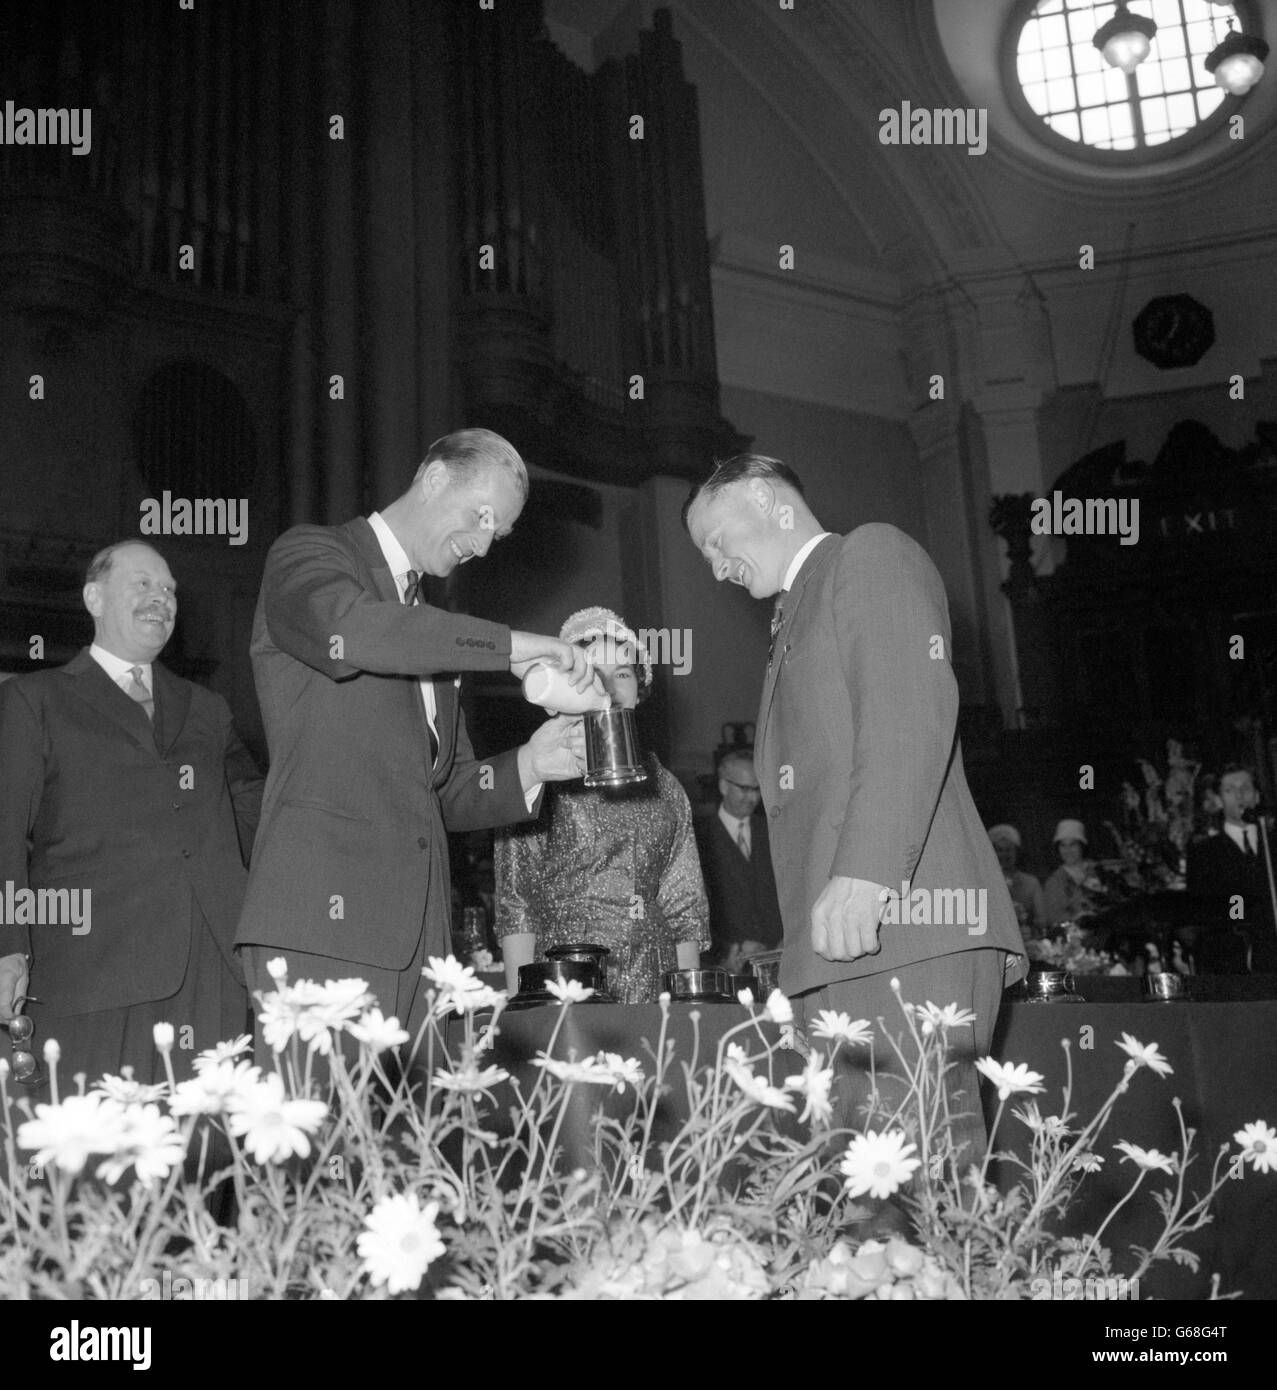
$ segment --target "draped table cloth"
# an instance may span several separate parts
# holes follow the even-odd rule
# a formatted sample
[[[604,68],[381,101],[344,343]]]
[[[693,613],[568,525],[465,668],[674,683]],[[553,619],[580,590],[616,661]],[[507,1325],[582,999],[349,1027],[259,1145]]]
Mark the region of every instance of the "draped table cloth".
[[[1186,1124],[1197,1131],[1186,1189],[1199,1192],[1208,1184],[1214,1153],[1247,1123],[1261,1118],[1277,1127],[1277,1000],[1244,1002],[1004,1003],[993,1049],[998,1060],[1024,1063],[1045,1077],[1046,1092],[1035,1098],[1044,1117],[1061,1113],[1066,1058],[1060,1041],[1069,1039],[1074,1077],[1070,1111],[1083,1123],[1091,1118],[1119,1079],[1127,1056],[1116,1045],[1124,1032],[1159,1047],[1175,1071],[1165,1080],[1143,1067],[1119,1101],[1097,1145],[1105,1166],[1087,1177],[1069,1212],[1069,1231],[1090,1235],[1129,1188],[1137,1170],[1113,1147],[1119,1139],[1167,1154],[1177,1153],[1182,1143],[1171,1098],[1180,1097]],[[1277,1173],[1258,1173],[1248,1166],[1244,1176],[1225,1184],[1213,1207],[1215,1221],[1187,1242],[1202,1259],[1198,1272],[1167,1262],[1159,1263],[1141,1285],[1140,1297],[1203,1298],[1209,1295],[1211,1273],[1221,1274],[1221,1293],[1240,1291],[1246,1298],[1277,1299]],[[552,1055],[579,1061],[601,1050],[636,1058],[648,1075],[661,1026],[660,1006],[570,1005]],[[747,1018],[739,1004],[671,1004],[667,1036],[674,1044],[673,1090],[662,1101],[654,1131],[657,1142],[675,1132],[687,1115],[680,1064],[712,1065],[721,1038]],[[484,1059],[517,1075],[526,1092],[540,1072],[533,1059],[546,1049],[561,1012],[558,1006],[504,1012],[493,1049]],[[561,1133],[565,1163],[586,1167],[595,1161],[594,1114],[628,1115],[634,1098],[591,1085],[576,1085]],[[1152,1246],[1161,1227],[1152,1194],[1172,1182],[1163,1174],[1152,1174],[1104,1232],[1103,1241],[1114,1253],[1117,1274],[1131,1271],[1130,1244]],[[1029,1096],[1008,1101],[994,1146],[1028,1156],[1030,1131],[1010,1113]],[[803,1065],[796,1053],[782,1051],[776,1083]],[[987,1088],[983,1100],[990,1123],[996,1110],[996,1098]],[[450,1049],[459,1042],[461,1024],[454,1019],[449,1032]],[[772,1025],[759,1024],[773,1040],[779,1034]]]

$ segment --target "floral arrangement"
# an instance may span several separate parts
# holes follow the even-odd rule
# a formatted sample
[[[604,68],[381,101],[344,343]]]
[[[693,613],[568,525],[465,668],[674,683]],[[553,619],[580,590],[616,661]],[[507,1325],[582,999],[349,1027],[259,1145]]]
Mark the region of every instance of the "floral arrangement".
[[[1026,942],[1027,953],[1036,968],[1067,971],[1075,975],[1125,975],[1129,973],[1124,965],[1111,953],[1097,949],[1093,944],[1090,932],[1081,924],[1068,922],[1050,930],[1042,936]]]
[[[1058,1115],[1043,1116],[1031,1100],[1009,1116],[1028,1130],[1030,1158],[1005,1156],[1012,1182],[993,1183],[991,1150],[962,1173],[954,1161],[946,1034],[973,1021],[956,1006],[900,1002],[900,1024],[888,1040],[902,1099],[876,1100],[853,1131],[833,1128],[832,1086],[840,1053],[864,1053],[875,1037],[870,1022],[822,1011],[805,1041],[793,1032],[789,1002],[776,991],[725,1035],[676,1060],[665,998],[660,1032],[647,1057],[558,1055],[564,1018],[591,993],[575,982],[552,986],[562,1011],[528,1078],[512,1078],[490,1056],[506,998],[452,958],[429,961],[429,1019],[415,1040],[376,1007],[362,980],[288,982],[283,960],[271,963],[276,990],[262,998],[262,1027],[275,1064],[265,1072],[249,1060],[250,1039],[241,1036],[200,1054],[191,1080],[174,1081],[171,1026],[155,1029],[170,1081],[151,1088],[117,1076],[61,1093],[56,1042],[45,1046],[54,1091],[48,1104],[14,1099],[0,1061],[4,1164],[0,1174],[0,1297],[145,1299],[168,1289],[237,1291],[244,1298],[951,1299],[1039,1297],[1052,1276],[1109,1278],[1117,1257],[1102,1243],[1113,1214],[1087,1239],[1058,1233],[1071,1196],[1105,1160],[1099,1139],[1128,1088],[1172,1073],[1157,1046],[1123,1035],[1124,1062],[1109,1098],[1087,1122],[1070,1113],[1071,1071]],[[1182,1147],[1168,1155],[1120,1141],[1110,1150],[1132,1166],[1132,1183],[1113,1213],[1161,1177],[1162,1233],[1151,1248],[1131,1251],[1126,1275],[1136,1281],[1159,1260],[1195,1261],[1183,1242],[1208,1221],[1210,1205],[1226,1178],[1277,1169],[1277,1131],[1256,1120],[1217,1153],[1204,1194],[1186,1192],[1194,1134],[1181,1123]],[[584,1093],[613,1100],[593,1118],[594,1161],[586,1168],[564,1163],[562,1137],[570,1099]],[[976,1066],[997,1092],[996,1139],[1009,1101],[1043,1093],[1041,1074],[985,1057]],[[914,1217],[912,1238],[861,1239],[864,1201],[902,1201]],[[388,1055],[411,1041],[425,1079],[414,1092],[389,1070]],[[678,1091],[686,1119],[657,1144],[654,1121]]]

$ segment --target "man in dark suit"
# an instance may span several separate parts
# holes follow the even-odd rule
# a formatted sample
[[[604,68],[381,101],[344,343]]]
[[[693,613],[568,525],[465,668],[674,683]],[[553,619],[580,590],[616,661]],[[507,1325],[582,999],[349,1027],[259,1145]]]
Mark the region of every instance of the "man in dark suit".
[[[692,539],[720,581],[739,583],[759,600],[778,595],[757,725],[756,764],[767,814],[784,931],[781,985],[806,1023],[822,1008],[884,1021],[894,1035],[904,1023],[889,983],[897,978],[905,1002],[960,1005],[977,1019],[948,1033],[955,1067],[949,1078],[972,1111],[977,1093],[974,1059],[988,1052],[1004,981],[1022,972],[1023,945],[1005,883],[967,787],[956,733],[958,691],[950,661],[950,626],[943,584],[928,556],[899,529],[870,523],[843,537],[825,532],[807,505],[795,472],[775,459],[743,454],[720,465],[689,499],[684,518]],[[837,1117],[851,1123],[870,1081],[844,1048],[850,1066],[839,1078]],[[983,1123],[973,1114],[957,1137],[982,1149]]]
[[[1235,766],[1224,769],[1219,781],[1219,795],[1224,814],[1222,833],[1192,842],[1188,847],[1187,888],[1199,904],[1204,926],[1194,945],[1195,963],[1201,973],[1277,972],[1277,942],[1270,877],[1272,846],[1264,825],[1254,814],[1259,798],[1251,770]]]
[[[444,577],[459,565],[485,556],[494,541],[509,533],[527,497],[527,471],[510,443],[486,430],[464,430],[432,444],[408,491],[381,512],[335,527],[297,526],[276,540],[268,556],[254,624],[251,657],[271,755],[262,819],[238,934],[250,992],[274,989],[265,964],[282,953],[292,979],[363,977],[386,1015],[395,1015],[414,1038],[423,1018],[421,969],[426,957],[450,955],[450,886],[446,832],[484,829],[528,819],[538,812],[543,782],[580,777],[586,765],[580,720],[548,719],[524,746],[481,760],[474,756],[460,711],[460,671],[510,670],[521,676],[534,661],[547,661],[582,689],[594,678],[581,648],[419,602],[419,576]]]
[[[262,792],[261,775],[234,730],[229,708],[221,697],[172,674],[156,660],[172,633],[177,611],[176,586],[165,560],[146,543],[129,541],[105,549],[89,564],[83,600],[94,621],[94,643],[63,667],[21,676],[0,685],[0,893],[12,885],[14,909],[0,926],[0,1022],[10,1017],[28,995],[39,1042],[56,1037],[61,1049],[60,1075],[116,1073],[127,1063],[141,1083],[164,1078],[151,1033],[155,1022],[168,1021],[176,1029],[175,1063],[244,1030],[248,1003],[232,944]]]
[[[765,816],[759,814],[761,801],[751,748],[731,749],[720,757],[716,769],[721,803],[714,814],[696,817],[695,828],[710,907],[710,924],[714,958],[730,971],[738,971],[749,955],[779,947],[783,935]]]

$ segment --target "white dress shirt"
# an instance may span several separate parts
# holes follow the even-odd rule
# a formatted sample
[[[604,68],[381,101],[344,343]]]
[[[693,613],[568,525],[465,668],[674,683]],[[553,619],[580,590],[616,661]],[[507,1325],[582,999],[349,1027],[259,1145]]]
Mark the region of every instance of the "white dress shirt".
[[[1233,824],[1225,821],[1224,831],[1243,853],[1250,853],[1252,849],[1258,855],[1257,830],[1255,826],[1247,824]]]
[[[739,845],[740,837],[740,832],[743,828],[746,843],[752,856],[752,837],[750,823],[748,818],[738,818],[731,815],[727,812],[724,806],[720,803],[718,814],[720,820],[733,842]]]
[[[834,533],[822,532],[812,538],[803,545],[793,558],[787,571],[782,586],[782,591],[787,592],[791,587],[804,561],[814,548],[825,538]]]
[[[402,546],[379,513],[373,512],[368,519],[392,574],[401,603],[409,602],[405,593],[408,574],[414,568]],[[440,743],[437,725],[437,704],[433,680],[427,676],[418,682],[429,728],[435,735],[436,741]],[[460,676],[455,680],[459,689]]]
[[[401,603],[407,602],[405,591],[408,573],[414,568],[400,543],[379,513],[374,512],[367,518],[394,578]],[[440,744],[437,722],[437,705],[433,679],[426,677],[418,682],[428,724]],[[525,803],[530,814],[542,789],[542,783],[537,782],[525,790]],[[461,683],[461,675],[457,675],[453,683],[459,691]]]
[[[141,668],[141,682],[146,688],[149,696],[154,700],[154,688],[151,662],[132,662],[119,657],[95,643],[89,647],[89,654],[115,683],[127,694],[132,681],[131,673],[136,666]]]

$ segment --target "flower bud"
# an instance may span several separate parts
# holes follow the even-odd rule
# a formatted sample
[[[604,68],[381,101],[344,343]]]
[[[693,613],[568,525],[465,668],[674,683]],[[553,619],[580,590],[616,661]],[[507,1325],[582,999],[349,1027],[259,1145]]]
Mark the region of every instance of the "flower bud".
[[[173,1025],[167,1022],[161,1022],[154,1025],[153,1032],[154,1043],[158,1051],[166,1056],[173,1048],[175,1039],[175,1031]]]

